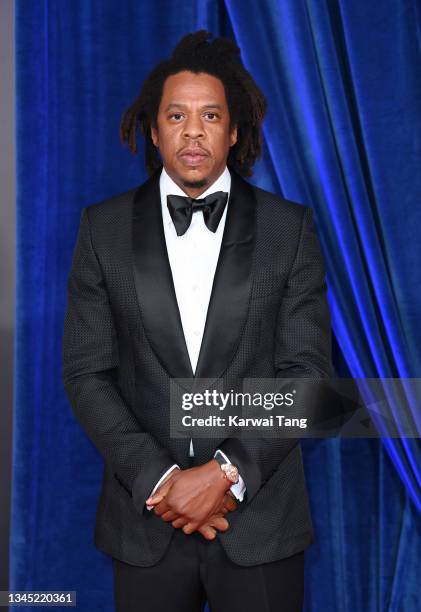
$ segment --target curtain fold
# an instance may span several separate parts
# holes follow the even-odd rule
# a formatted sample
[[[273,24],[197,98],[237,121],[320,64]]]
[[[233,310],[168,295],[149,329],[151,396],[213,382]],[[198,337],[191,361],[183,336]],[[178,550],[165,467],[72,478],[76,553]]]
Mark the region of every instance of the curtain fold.
[[[350,373],[356,377],[418,377],[420,370],[420,332],[416,315],[420,312],[419,273],[420,240],[416,235],[421,213],[417,205],[421,187],[421,174],[417,171],[421,130],[418,25],[415,3],[308,2],[243,1],[241,6],[233,0],[225,2],[246,66],[256,75],[271,104],[264,134],[283,196],[313,206],[326,262],[333,329]],[[331,610],[395,609],[397,600],[402,609],[415,610],[416,582],[411,583],[412,562],[419,572],[419,541],[408,539],[408,524],[419,534],[419,511],[421,507],[421,452],[419,440],[391,440],[375,441],[323,441],[327,454],[320,463],[311,462],[305,453],[313,503],[318,497],[313,485],[323,486],[323,474],[333,469],[338,482],[335,490],[334,516],[318,525],[321,564],[311,563],[314,547],[307,557],[310,575],[321,579],[335,566],[338,578],[330,588]],[[378,484],[378,499],[372,510],[383,530],[375,540],[363,521],[349,529],[345,471],[353,482],[366,477],[368,468],[372,484]],[[395,473],[384,470],[384,462],[391,460],[404,486],[404,497],[392,516],[386,510]],[[306,596],[307,609],[316,611],[320,586],[309,578]],[[368,461],[365,467],[356,462],[356,451],[365,447],[377,456],[380,472]],[[406,568],[406,580],[394,575],[392,588],[383,573],[391,562],[399,572]],[[389,533],[391,520],[404,523],[385,549],[382,533]],[[366,506],[369,482],[348,501]],[[360,554],[346,555],[355,534],[363,535]],[[333,530],[337,532],[335,555],[324,546]],[[419,424],[419,406],[412,406],[412,419]],[[364,590],[363,575],[372,577],[374,584]],[[399,406],[395,406],[393,417],[399,422]],[[354,585],[350,575],[359,576]],[[380,553],[391,556],[389,562]],[[319,506],[314,511],[319,518]]]
[[[197,0],[193,2],[92,0],[26,2],[16,0],[17,199],[17,320],[10,590],[77,589],[79,611],[113,610],[110,559],[93,548],[93,532],[102,461],[74,420],[61,384],[61,342],[67,279],[81,208],[141,183],[146,178],[142,155],[133,158],[118,140],[120,115],[134,98],[149,70],[170,52],[183,34],[202,28],[236,39],[244,62],[268,98],[269,112],[264,124],[264,157],[258,162],[252,183],[314,208],[316,224],[327,267],[328,291],[334,334],[335,364],[339,375],[361,377],[416,377],[421,375],[420,289],[421,175],[419,171],[421,133],[420,10],[418,1],[314,0]],[[411,612],[418,609],[421,548],[421,452],[419,440],[305,440],[302,447],[317,541],[306,553],[306,611],[361,612],[380,610]],[[412,417],[421,429],[420,414],[413,406]]]

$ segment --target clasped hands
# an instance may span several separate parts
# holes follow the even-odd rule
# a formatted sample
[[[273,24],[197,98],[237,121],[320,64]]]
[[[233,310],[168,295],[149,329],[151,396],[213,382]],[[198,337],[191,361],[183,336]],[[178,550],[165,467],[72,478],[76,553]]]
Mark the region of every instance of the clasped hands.
[[[220,468],[219,462],[213,459],[203,465],[183,470],[174,469],[161,484],[157,491],[146,500],[146,504],[152,506],[154,513],[167,522],[171,522],[174,528],[182,528],[184,533],[190,534],[196,531],[200,532],[205,539],[212,540],[216,537],[216,531],[226,531],[230,525],[225,517],[227,512],[235,510],[237,506],[236,502],[231,492],[227,493],[231,485]]]

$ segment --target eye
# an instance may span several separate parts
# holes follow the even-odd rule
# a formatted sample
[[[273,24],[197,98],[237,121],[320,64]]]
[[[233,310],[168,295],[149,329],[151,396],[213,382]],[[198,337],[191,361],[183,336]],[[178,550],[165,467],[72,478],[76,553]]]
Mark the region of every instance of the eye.
[[[180,113],[172,113],[174,114],[170,115],[170,118],[176,118],[176,121],[178,121],[177,117],[181,117],[184,116]]]
[[[216,113],[212,112],[207,112],[206,115],[208,116],[210,115],[214,117],[218,117],[220,116]]]

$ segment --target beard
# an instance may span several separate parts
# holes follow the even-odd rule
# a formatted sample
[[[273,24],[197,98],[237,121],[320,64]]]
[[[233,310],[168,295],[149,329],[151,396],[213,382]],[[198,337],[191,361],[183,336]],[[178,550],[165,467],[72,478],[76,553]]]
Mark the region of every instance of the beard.
[[[203,179],[193,181],[184,179],[182,181],[183,186],[190,189],[198,189],[204,187],[208,184],[208,179],[206,178],[201,178]]]

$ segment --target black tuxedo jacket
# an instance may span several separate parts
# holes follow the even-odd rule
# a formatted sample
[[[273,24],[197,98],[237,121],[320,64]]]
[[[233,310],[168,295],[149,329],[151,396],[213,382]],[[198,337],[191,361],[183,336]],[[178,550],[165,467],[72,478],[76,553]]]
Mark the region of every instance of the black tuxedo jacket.
[[[95,544],[99,550],[138,567],[153,565],[163,556],[175,529],[145,508],[145,500],[164,471],[174,463],[188,468],[189,440],[170,438],[169,393],[171,378],[193,377],[177,304],[165,242],[160,203],[159,170],[139,187],[83,209],[68,285],[68,299],[63,342],[63,377],[65,389],[77,419],[104,459],[102,488],[97,508]],[[331,336],[323,260],[312,220],[312,209],[253,186],[230,168],[232,180],[228,213],[196,373],[197,378],[240,379],[266,377],[323,377],[331,375]],[[314,540],[299,441],[288,439],[227,439],[194,439],[195,465],[209,461],[219,446],[238,467],[247,487],[246,499],[229,516],[230,530],[217,534],[229,558],[237,564],[247,566],[273,561],[303,550]]]

